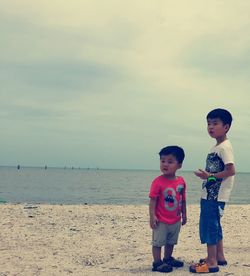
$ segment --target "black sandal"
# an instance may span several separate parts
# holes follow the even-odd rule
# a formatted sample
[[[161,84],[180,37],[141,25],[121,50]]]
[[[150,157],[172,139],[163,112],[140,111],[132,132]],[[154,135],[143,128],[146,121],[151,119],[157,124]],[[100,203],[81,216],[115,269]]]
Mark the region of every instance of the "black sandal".
[[[226,266],[228,264],[226,260],[224,261],[217,261],[218,265],[221,266]],[[203,263],[206,262],[206,259],[201,259],[200,258],[199,263]]]
[[[168,258],[170,259],[165,259],[164,257],[163,262],[173,267],[179,268],[184,266],[184,265],[183,261],[178,260],[173,257]]]
[[[157,262],[153,262],[152,267],[152,271],[162,272],[166,273],[174,271],[173,270],[172,266],[168,265],[169,264],[164,263],[161,261]]]

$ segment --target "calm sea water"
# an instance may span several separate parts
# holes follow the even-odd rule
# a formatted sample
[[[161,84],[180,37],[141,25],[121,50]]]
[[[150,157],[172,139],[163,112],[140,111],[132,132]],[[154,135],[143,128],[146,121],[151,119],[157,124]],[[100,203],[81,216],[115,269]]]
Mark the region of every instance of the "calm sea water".
[[[148,192],[152,179],[159,175],[160,171],[134,170],[94,170],[49,168],[45,170],[44,168],[22,168],[19,170],[13,167],[0,167],[0,202],[21,203],[39,203],[62,204],[148,204]],[[248,188],[250,181],[250,173],[237,173],[234,188],[231,197],[230,204],[250,204]],[[188,187],[187,200],[187,204],[199,203],[200,195],[201,181],[191,172],[178,171],[185,179]]]

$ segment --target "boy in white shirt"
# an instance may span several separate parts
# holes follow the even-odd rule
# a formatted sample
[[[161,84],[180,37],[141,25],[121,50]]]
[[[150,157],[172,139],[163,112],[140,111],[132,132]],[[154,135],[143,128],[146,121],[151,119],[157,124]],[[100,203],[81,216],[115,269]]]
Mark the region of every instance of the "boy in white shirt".
[[[205,259],[201,259],[199,263],[190,266],[190,272],[195,273],[214,273],[219,271],[218,265],[227,265],[227,261],[225,259],[223,247],[223,237],[220,219],[223,213],[225,204],[229,199],[231,191],[233,187],[235,171],[233,152],[231,144],[227,137],[227,133],[231,127],[232,119],[232,115],[227,110],[218,108],[208,113],[207,118],[207,127],[209,135],[216,140],[216,144],[210,151],[207,157],[205,170],[198,169],[194,174],[204,180],[202,186],[201,206],[200,215],[200,222],[199,226],[200,230],[200,238],[202,244],[207,244],[207,256]]]

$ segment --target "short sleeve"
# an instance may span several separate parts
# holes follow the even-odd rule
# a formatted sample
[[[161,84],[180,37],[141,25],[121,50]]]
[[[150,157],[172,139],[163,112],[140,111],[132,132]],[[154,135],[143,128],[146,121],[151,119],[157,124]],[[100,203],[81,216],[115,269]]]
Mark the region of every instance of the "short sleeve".
[[[220,153],[221,157],[221,158],[223,161],[225,165],[230,164],[234,164],[234,159],[233,150],[231,146],[232,145],[226,145],[226,146],[222,148]]]
[[[160,193],[160,187],[158,179],[157,179],[153,180],[153,181],[150,188],[149,197],[151,198],[155,198],[159,197]]]
[[[187,188],[185,180],[181,177],[181,180],[183,184],[183,189],[181,195],[182,193],[182,200],[186,201],[186,196]]]

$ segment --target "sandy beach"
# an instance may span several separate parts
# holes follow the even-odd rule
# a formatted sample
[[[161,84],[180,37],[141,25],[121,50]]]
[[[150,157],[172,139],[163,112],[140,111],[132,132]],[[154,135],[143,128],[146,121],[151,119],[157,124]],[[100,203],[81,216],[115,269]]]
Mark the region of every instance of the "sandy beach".
[[[151,232],[148,222],[148,206],[137,206],[127,205],[123,206],[93,205],[37,205],[19,204],[13,205],[5,204],[0,206],[0,221],[1,225],[0,238],[0,276],[7,275],[96,275],[163,275],[156,272],[151,272],[152,257],[151,252]],[[214,275],[226,275],[245,276],[250,275],[250,224],[249,220],[250,210],[250,205],[227,205],[222,221],[224,229],[224,244],[228,266],[220,268],[220,272]],[[189,265],[200,258],[205,256],[207,248],[199,243],[198,233],[199,205],[189,205],[188,210],[188,223],[182,228],[178,244],[175,249],[174,256],[183,260],[185,264],[184,268],[176,269],[168,275],[192,275],[188,270]]]

